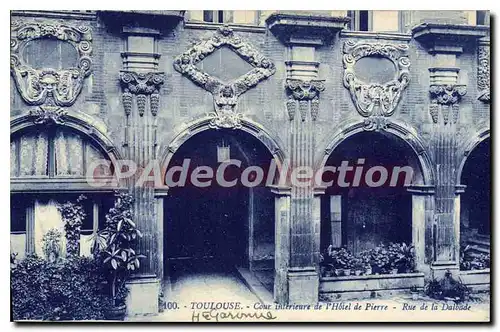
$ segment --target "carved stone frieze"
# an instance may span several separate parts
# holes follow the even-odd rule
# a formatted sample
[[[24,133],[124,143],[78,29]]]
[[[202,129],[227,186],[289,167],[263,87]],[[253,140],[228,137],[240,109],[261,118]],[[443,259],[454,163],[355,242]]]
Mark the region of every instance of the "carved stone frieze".
[[[319,95],[325,88],[323,80],[308,80],[308,81],[297,79],[286,79],[286,88],[289,98],[286,103],[287,111],[290,120],[294,119],[297,107],[297,102],[299,105],[299,109],[302,121],[306,120],[308,110],[310,109],[312,120],[316,120],[319,112]]]
[[[159,94],[161,87],[165,80],[163,73],[158,72],[140,73],[129,71],[120,71],[120,82],[123,91],[122,96],[122,101],[126,115],[130,115],[132,111],[134,96],[136,100],[137,109],[140,116],[143,116],[145,112],[147,104],[147,100],[149,99],[150,110],[153,116],[157,115],[159,107]]]
[[[490,102],[490,48],[489,44],[485,45],[480,43],[478,51],[478,76],[477,85],[480,92],[478,99],[484,102]]]
[[[37,106],[51,103],[60,106],[72,106],[82,89],[84,80],[91,72],[92,60],[92,40],[90,27],[84,26],[71,26],[59,24],[49,24],[32,21],[28,22],[14,21],[11,25],[11,49],[10,64],[11,72],[20,95],[27,104]],[[55,38],[69,43],[75,47],[78,55],[78,60],[75,67],[58,69],[52,68],[34,68],[22,57],[21,52],[26,44],[34,40],[44,38]]]
[[[429,108],[429,112],[434,123],[438,123],[440,118],[439,115],[442,115],[443,122],[446,126],[449,123],[456,124],[459,117],[459,104],[462,98],[467,92],[465,85],[448,85],[432,84],[429,89],[431,101]]]
[[[409,83],[409,72],[410,62],[408,56],[408,45],[404,44],[393,44],[377,43],[357,42],[349,40],[344,43],[343,50],[343,56],[344,74],[343,81],[344,85],[349,91],[352,99],[357,110],[360,115],[367,118],[376,117],[390,117],[394,112],[401,98],[402,93]],[[389,60],[393,63],[396,70],[395,78],[387,82],[365,82],[356,75],[355,66],[357,61],[366,57],[384,58]],[[366,121],[371,131],[374,125],[383,124],[387,121]],[[383,130],[383,126],[375,128]]]
[[[254,46],[235,35],[232,29],[228,25],[218,29],[212,37],[200,41],[196,43],[190,48],[175,59],[173,65],[176,70],[204,89],[208,91],[213,95],[215,112],[209,114],[215,118],[212,122],[214,126],[228,127],[237,128],[239,123],[240,115],[230,115],[230,112],[237,113],[236,109],[238,97],[275,73],[276,69],[272,61],[260,53]],[[195,65],[200,62],[215,51],[223,47],[227,47],[238,55],[245,61],[254,67],[249,72],[230,82],[224,82],[218,78],[203,71]],[[222,119],[215,119],[220,116]]]

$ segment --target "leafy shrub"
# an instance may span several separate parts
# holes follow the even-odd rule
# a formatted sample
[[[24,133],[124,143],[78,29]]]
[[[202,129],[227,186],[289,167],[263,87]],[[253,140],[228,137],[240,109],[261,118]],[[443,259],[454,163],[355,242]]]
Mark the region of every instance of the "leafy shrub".
[[[470,289],[464,284],[458,280],[454,279],[449,271],[447,271],[444,277],[440,280],[433,279],[427,282],[424,288],[424,293],[430,297],[436,299],[440,300],[451,299],[459,301],[463,301],[467,299],[470,293]]]
[[[12,316],[14,320],[91,320],[104,319],[104,311],[109,305],[109,297],[106,293],[105,282],[100,265],[96,260],[85,257],[77,257],[51,262],[32,255],[12,265],[11,273]]]
[[[108,214],[106,214],[106,227],[97,233],[93,251],[98,253],[99,258],[105,266],[112,299],[115,306],[119,306],[125,303],[125,297],[121,291],[124,287],[125,283],[131,272],[137,270],[140,266],[139,258],[143,258],[146,256],[137,254],[133,248],[135,243],[142,235],[133,221],[133,212],[132,208],[133,202],[133,198],[130,194],[117,192],[114,207],[110,209]]]
[[[86,214],[85,214],[83,206],[80,203],[87,197],[80,195],[75,203],[69,201],[65,203],[60,205],[58,208],[61,213],[64,222],[65,236],[67,240],[66,246],[67,256],[79,256],[79,246],[81,227]]]

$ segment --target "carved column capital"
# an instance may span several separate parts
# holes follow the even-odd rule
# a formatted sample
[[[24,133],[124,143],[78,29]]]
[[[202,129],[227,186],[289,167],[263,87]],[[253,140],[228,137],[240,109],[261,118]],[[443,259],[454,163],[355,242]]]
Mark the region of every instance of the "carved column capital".
[[[150,109],[153,116],[157,115],[159,107],[159,92],[165,80],[164,74],[160,72],[141,73],[129,71],[121,71],[119,77],[121,86],[123,91],[122,98],[124,109],[127,116],[131,114],[133,103],[133,96],[136,95],[136,102],[138,111],[140,116],[144,115],[148,97],[150,102]]]
[[[309,80],[291,79],[287,79],[285,84],[287,89],[292,97],[297,100],[312,100],[319,97],[320,92],[324,91],[325,87],[324,84],[324,80]]]
[[[467,92],[465,85],[443,84],[432,84],[429,89],[431,99],[431,103],[429,109],[430,114],[434,123],[438,123],[440,118],[439,116],[441,113],[444,125],[449,124],[447,123],[456,124],[459,117],[459,104],[462,98]]]
[[[462,97],[467,93],[466,85],[450,84],[449,85],[443,84],[434,84],[429,86],[429,90],[432,102],[443,105],[449,105],[458,104]]]
[[[155,93],[159,93],[161,86],[165,81],[164,74],[160,72],[141,73],[129,71],[120,71],[120,81],[122,88],[125,92],[130,92],[133,94],[142,94],[149,95]]]
[[[290,79],[286,79],[285,85],[289,98],[286,103],[287,112],[290,120],[294,119],[297,108],[297,102],[302,121],[305,121],[309,107],[310,109],[312,120],[316,120],[319,112],[319,93],[325,90],[324,80],[312,80]]]

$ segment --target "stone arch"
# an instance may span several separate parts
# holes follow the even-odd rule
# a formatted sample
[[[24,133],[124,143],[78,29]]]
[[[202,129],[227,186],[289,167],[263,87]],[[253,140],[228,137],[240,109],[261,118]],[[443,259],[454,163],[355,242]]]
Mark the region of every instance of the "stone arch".
[[[266,147],[273,157],[276,162],[278,170],[280,170],[287,157],[281,141],[277,136],[258,123],[246,118],[241,118],[241,128],[234,130],[241,130],[253,136],[261,142]],[[157,154],[161,162],[162,170],[166,170],[174,154],[180,146],[192,137],[197,134],[207,130],[218,130],[210,125],[212,118],[208,117],[204,117],[204,118],[193,121],[185,125],[174,137],[171,141],[170,144]]]
[[[464,148],[463,153],[458,156],[458,165],[457,171],[456,184],[461,184],[462,172],[468,158],[472,151],[481,143],[490,137],[490,128],[483,128],[477,132],[474,136],[469,139],[465,145],[465,150]]]
[[[122,159],[120,152],[115,146],[112,141],[103,131],[86,119],[75,114],[65,114],[63,118],[64,123],[53,124],[56,125],[72,129],[86,137],[107,155],[113,164]],[[11,119],[10,124],[10,134],[12,135],[27,128],[34,126],[41,126],[40,124],[36,124],[33,120],[33,116],[26,114]]]
[[[389,133],[401,139],[412,148],[418,161],[421,172],[423,184],[427,186],[435,185],[435,173],[432,161],[429,154],[421,140],[417,135],[417,131],[413,128],[409,127],[404,124],[391,121],[384,130]],[[365,125],[363,120],[347,124],[335,132],[328,141],[326,148],[322,151],[318,151],[316,163],[317,169],[319,169],[325,166],[331,153],[344,141],[350,137],[364,131]]]

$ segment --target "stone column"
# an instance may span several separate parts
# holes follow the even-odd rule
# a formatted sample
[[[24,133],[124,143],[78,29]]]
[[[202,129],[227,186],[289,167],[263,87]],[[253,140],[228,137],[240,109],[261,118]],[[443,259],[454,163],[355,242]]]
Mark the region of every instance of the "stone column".
[[[290,195],[291,191],[289,187],[272,187],[272,191],[275,195],[275,267],[274,290],[274,302],[281,304],[288,304],[288,271],[290,251]]]
[[[433,186],[417,185],[413,185],[407,189],[412,195],[412,243],[415,249],[416,270],[429,276],[430,270],[429,266],[433,261],[432,251],[428,251],[432,248],[432,231],[434,212],[434,198],[435,190]]]
[[[312,176],[307,172],[312,171],[314,164],[315,138],[315,122],[318,116],[320,108],[320,92],[324,90],[323,80],[318,79],[319,62],[315,60],[315,50],[335,38],[348,20],[344,18],[285,13],[277,13],[270,16],[266,21],[270,30],[288,46],[287,77],[285,85],[288,98],[285,105],[289,120],[288,151],[290,151],[290,163],[291,178],[295,178],[294,174],[311,179],[309,184],[289,182],[291,188],[290,203],[290,254],[288,268],[288,303],[314,303],[318,302],[319,278],[318,258],[319,254],[319,216],[319,204],[315,204]],[[315,206],[318,211],[314,212]]]
[[[137,252],[146,256],[141,262],[140,268],[128,285],[130,290],[127,305],[130,314],[158,313],[159,274],[158,244],[163,239],[159,239],[158,224],[155,214],[155,181],[138,183],[153,171],[158,171],[159,167],[152,169],[156,158],[156,117],[159,111],[160,95],[160,89],[164,81],[164,75],[156,70],[159,56],[156,52],[156,39],[159,33],[148,29],[124,28],[123,32],[127,39],[127,50],[122,54],[124,61],[124,69],[120,73],[120,82],[122,89],[122,100],[125,112],[126,120],[124,131],[124,147],[126,157],[137,165],[137,173],[126,181],[129,191],[134,196],[134,221],[143,235],[138,241]],[[161,179],[161,174],[154,175]]]
[[[460,68],[456,66],[456,59],[463,51],[464,46],[475,38],[485,37],[488,28],[479,26],[449,26],[441,24],[423,23],[412,30],[414,38],[424,44],[432,56],[433,66],[429,67],[430,77],[429,94],[430,98],[429,111],[434,124],[431,135],[431,145],[436,167],[435,207],[433,233],[433,260],[432,269],[435,276],[440,277],[447,269],[456,274],[459,269],[459,225],[456,220],[459,215],[459,204],[456,204],[456,183],[457,127],[459,116],[461,98],[466,94],[466,85],[460,83]]]
[[[319,282],[316,256],[315,251],[315,226],[313,220],[313,184],[304,185],[291,181],[291,222],[290,226],[291,236],[290,248],[291,252],[289,272],[289,302],[294,303],[317,303]],[[290,120],[289,143],[291,173],[293,178],[295,173],[299,174],[308,169],[312,170],[314,163],[314,125],[319,109],[319,92],[324,89],[323,82],[318,80],[304,81],[291,76],[287,81],[287,88],[290,96],[286,104]],[[293,73],[293,66],[289,72]]]

